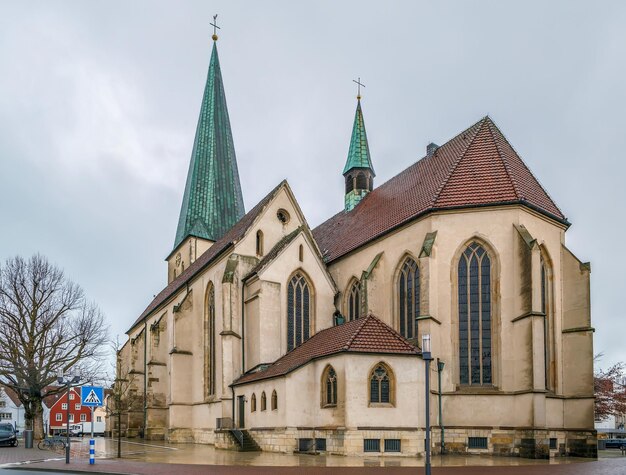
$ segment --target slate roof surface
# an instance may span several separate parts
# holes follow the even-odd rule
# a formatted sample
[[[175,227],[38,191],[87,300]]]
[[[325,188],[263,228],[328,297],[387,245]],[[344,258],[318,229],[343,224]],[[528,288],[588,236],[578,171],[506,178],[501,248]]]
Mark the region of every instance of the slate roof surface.
[[[129,329],[129,331],[142,321],[148,315],[186,285],[197,273],[216,259],[228,248],[243,237],[257,217],[278,191],[286,182],[283,180],[252,209],[246,214],[221,238],[217,241],[193,263],[157,295]]]
[[[362,353],[372,353],[406,355],[419,355],[420,351],[394,330],[376,317],[371,314],[347,323],[322,330],[263,370],[243,375],[232,384],[237,385],[287,374],[315,359],[343,352]]]
[[[313,230],[313,234],[327,262],[331,262],[393,229],[426,213],[438,210],[508,204],[522,204],[564,224],[569,224],[562,213],[520,158],[490,117],[485,117],[438,148],[434,154],[423,158],[365,196],[358,206],[349,212],[341,211]]]

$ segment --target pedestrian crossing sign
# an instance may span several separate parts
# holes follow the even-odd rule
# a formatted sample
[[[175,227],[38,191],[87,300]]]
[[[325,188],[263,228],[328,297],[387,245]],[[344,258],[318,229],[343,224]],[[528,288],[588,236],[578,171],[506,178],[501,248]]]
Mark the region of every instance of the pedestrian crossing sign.
[[[103,406],[103,392],[104,392],[102,387],[82,386],[81,389],[81,404],[84,406],[92,407]]]

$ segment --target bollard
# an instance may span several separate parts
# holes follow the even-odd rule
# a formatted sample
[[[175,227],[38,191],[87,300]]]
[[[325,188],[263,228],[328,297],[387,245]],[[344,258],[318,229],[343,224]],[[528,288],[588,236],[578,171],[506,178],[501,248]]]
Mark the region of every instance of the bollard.
[[[95,462],[95,439],[90,439],[89,444],[89,464],[94,466]]]

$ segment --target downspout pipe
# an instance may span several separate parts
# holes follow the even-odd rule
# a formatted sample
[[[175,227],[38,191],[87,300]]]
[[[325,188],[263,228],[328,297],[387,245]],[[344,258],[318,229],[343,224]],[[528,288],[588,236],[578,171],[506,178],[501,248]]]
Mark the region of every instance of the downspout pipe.
[[[142,437],[145,441],[147,430],[147,381],[147,340],[148,336],[147,329],[147,315],[144,319],[144,380],[143,403],[143,426]]]

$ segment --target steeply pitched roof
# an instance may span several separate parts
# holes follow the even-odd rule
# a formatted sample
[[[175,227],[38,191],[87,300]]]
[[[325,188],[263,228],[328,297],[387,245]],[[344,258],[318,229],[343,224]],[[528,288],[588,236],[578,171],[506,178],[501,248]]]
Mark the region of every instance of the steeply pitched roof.
[[[523,204],[563,224],[569,224],[561,212],[489,117],[485,117],[431,153],[371,192],[350,212],[341,211],[313,230],[313,234],[327,262],[331,262],[391,230],[425,214],[437,210],[510,204]]]
[[[345,352],[360,353],[373,353],[403,355],[416,355],[420,354],[419,350],[394,330],[376,317],[370,314],[359,319],[337,326],[322,330],[263,370],[243,375],[232,384],[237,385],[284,375],[302,366],[315,359]]]
[[[18,397],[17,393],[12,389],[8,386],[0,385],[1,389],[3,389],[8,398],[11,400],[16,407],[20,407],[22,404]]]
[[[371,160],[368,142],[360,100],[359,100],[357,105],[348,155],[346,163],[343,172],[344,175],[350,170],[354,168],[369,168],[372,172],[375,175]]]
[[[185,238],[190,235],[214,241],[220,239],[244,214],[244,206],[227,106],[216,44],[214,43],[194,142],[175,240],[174,248],[178,247]]]
[[[241,239],[246,233],[257,217],[278,191],[286,182],[284,180],[269,193],[251,210],[245,215],[221,238],[216,242],[183,272],[157,295],[140,316],[129,329],[129,331],[142,321],[148,315],[166,301],[195,277],[198,272],[199,272],[216,259],[232,245]]]

